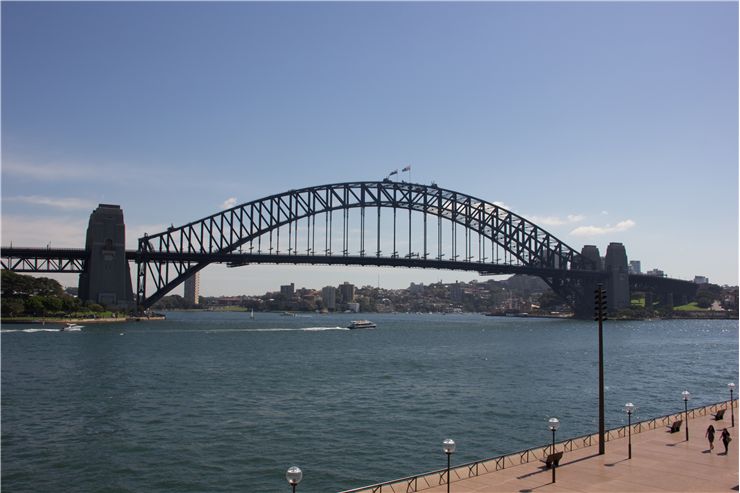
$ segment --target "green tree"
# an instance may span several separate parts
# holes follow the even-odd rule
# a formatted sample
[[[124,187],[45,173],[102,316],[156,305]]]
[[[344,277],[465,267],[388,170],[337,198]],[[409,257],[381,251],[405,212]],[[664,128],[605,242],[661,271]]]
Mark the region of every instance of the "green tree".
[[[89,309],[89,310],[98,313],[96,312],[101,312],[105,310],[105,308],[101,305],[97,303],[90,303],[85,306]]]
[[[25,302],[25,311],[32,315],[43,315],[45,309],[42,298],[38,296],[32,296],[27,298]]]
[[[45,296],[39,296],[43,304],[46,311],[51,312],[57,312],[61,311],[63,307],[63,303],[61,298],[51,295],[47,295]]]
[[[562,298],[553,291],[544,291],[540,296],[539,300],[540,308],[543,310],[555,310],[556,308],[564,303]]]
[[[710,308],[714,300],[711,294],[706,292],[702,292],[697,295],[696,300],[698,307],[705,309]]]
[[[62,303],[62,310],[68,313],[71,312],[78,311],[81,305],[80,300],[72,296],[64,294],[60,299]]]
[[[23,300],[16,298],[3,298],[1,308],[2,306],[2,315],[12,317],[19,316],[23,314],[25,310],[25,306]]]
[[[4,298],[13,296],[24,297],[29,296],[34,293],[32,287],[34,279],[29,276],[24,276],[8,270],[3,270],[1,275],[2,277],[2,295]]]
[[[43,296],[51,296],[60,297],[64,294],[64,290],[58,281],[48,278],[43,277],[35,279],[34,286],[36,294]]]

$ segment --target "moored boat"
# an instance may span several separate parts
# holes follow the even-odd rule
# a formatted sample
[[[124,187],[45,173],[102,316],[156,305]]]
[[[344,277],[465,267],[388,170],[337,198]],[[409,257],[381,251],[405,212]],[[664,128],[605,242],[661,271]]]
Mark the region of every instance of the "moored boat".
[[[353,320],[348,327],[350,329],[371,329],[376,328],[376,324],[368,320]]]

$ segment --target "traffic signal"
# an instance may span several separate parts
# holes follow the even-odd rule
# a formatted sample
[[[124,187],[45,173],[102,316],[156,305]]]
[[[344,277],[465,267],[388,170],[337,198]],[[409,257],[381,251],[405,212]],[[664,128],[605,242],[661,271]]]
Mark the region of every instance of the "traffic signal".
[[[603,321],[607,320],[607,303],[606,292],[604,288],[600,284],[594,291],[595,308],[594,321]]]

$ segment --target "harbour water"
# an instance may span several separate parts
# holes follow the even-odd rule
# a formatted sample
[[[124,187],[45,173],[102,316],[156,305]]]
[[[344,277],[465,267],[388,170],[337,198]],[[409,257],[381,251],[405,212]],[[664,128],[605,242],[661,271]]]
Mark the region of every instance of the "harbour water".
[[[298,465],[305,473],[299,492],[338,491],[446,466],[441,444],[446,437],[457,442],[455,464],[545,444],[551,439],[546,420],[554,416],[560,419],[559,439],[598,431],[597,331],[595,322],[435,314],[362,314],[379,325],[375,330],[345,330],[353,315],[298,315],[260,314],[192,312],[169,313],[166,321],[87,326],[75,332],[50,331],[48,326],[2,325],[2,486],[6,491],[149,492],[261,492],[290,491],[284,476],[289,466]],[[627,422],[622,407],[629,400],[638,407],[634,421],[683,410],[682,390],[692,392],[691,408],[729,398],[726,383],[738,381],[738,320],[695,321],[605,322],[606,427],[611,428]]]

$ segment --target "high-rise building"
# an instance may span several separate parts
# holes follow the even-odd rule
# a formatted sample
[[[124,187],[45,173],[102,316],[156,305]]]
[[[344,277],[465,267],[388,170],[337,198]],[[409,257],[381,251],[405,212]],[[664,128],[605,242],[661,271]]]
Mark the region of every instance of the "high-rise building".
[[[354,285],[347,282],[344,282],[339,288],[341,294],[341,298],[343,303],[350,303],[354,301],[355,287]]]
[[[282,295],[289,298],[294,296],[295,290],[294,283],[289,284],[291,285],[281,285],[280,290],[281,295]]]
[[[641,274],[641,262],[638,260],[633,260],[629,262],[629,273],[632,274]]]
[[[196,273],[185,281],[184,286],[184,298],[186,302],[196,305],[199,304],[199,292],[200,276],[200,272],[196,272]]]
[[[322,289],[322,299],[325,307],[329,310],[336,310],[336,288],[332,286],[327,286]]]
[[[459,302],[463,300],[464,291],[463,290],[463,285],[458,282],[457,281],[454,285],[450,285],[450,297],[452,301]]]

